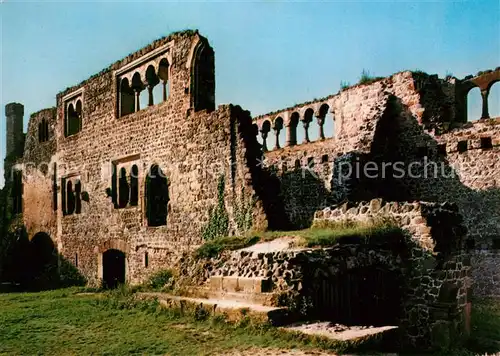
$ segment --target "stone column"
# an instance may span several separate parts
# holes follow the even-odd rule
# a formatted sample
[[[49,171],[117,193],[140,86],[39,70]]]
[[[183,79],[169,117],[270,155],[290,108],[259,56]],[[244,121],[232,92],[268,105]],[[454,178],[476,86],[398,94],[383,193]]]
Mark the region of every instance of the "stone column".
[[[135,112],[138,112],[140,109],[140,94],[141,90],[137,89],[134,89],[135,97]]]
[[[162,82],[163,92],[163,101],[166,101],[167,99],[167,81],[163,80]]]
[[[488,96],[489,94],[487,89],[483,89],[482,91],[481,89],[482,103],[482,114],[481,118],[489,118],[488,100]]]
[[[148,106],[150,106],[154,105],[153,90],[154,86],[153,85],[149,85],[147,86],[148,92]]]
[[[274,149],[279,149],[281,148],[279,142],[279,134],[281,130],[281,128],[276,127],[274,128],[275,136],[275,145]]]
[[[309,136],[309,132],[308,131],[310,123],[307,121],[303,121],[303,128],[304,126],[305,135],[304,139],[306,143],[310,142]]]
[[[319,138],[320,140],[324,140],[325,139],[324,128],[325,117],[317,117],[317,122],[319,126]]]
[[[286,146],[291,146],[296,145],[296,125],[295,127],[292,123],[288,123],[286,126]]]
[[[264,152],[267,152],[268,150],[267,146],[267,142],[266,142],[267,140],[268,132],[264,131],[261,131],[261,136],[263,140],[262,148]]]

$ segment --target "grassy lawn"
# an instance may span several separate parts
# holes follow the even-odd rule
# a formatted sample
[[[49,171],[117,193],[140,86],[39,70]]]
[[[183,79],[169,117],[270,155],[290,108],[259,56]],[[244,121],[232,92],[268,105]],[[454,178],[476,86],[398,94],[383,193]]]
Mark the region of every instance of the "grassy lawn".
[[[277,348],[315,350],[314,346],[296,338],[291,333],[288,337],[282,332],[272,329],[240,325],[236,326],[212,320],[196,321],[193,317],[181,316],[157,307],[151,303],[130,307],[116,299],[106,297],[101,294],[83,295],[75,295],[78,288],[35,293],[18,293],[0,294],[0,355],[34,355],[39,354],[62,355],[86,355],[91,354],[116,355],[133,354],[156,355],[212,355],[229,351],[268,347]]]
[[[250,246],[260,242],[270,241],[282,237],[291,237],[296,238],[296,247],[329,247],[339,243],[359,243],[365,241],[387,241],[402,237],[403,233],[399,228],[389,223],[362,223],[330,222],[330,223],[311,227],[307,229],[291,231],[276,231],[256,232],[250,233],[246,236],[241,236],[219,237],[205,242],[196,252],[197,257],[207,258],[214,257],[223,250],[235,250]]]
[[[270,328],[249,324],[231,325],[217,319],[198,320],[190,316],[180,316],[177,311],[161,309],[155,302],[133,303],[130,298],[112,296],[102,293],[77,295],[82,289],[71,288],[62,290],[34,293],[12,293],[0,294],[0,355],[32,355],[39,354],[62,355],[86,355],[91,354],[114,355],[134,354],[155,355],[208,355],[232,353],[248,350],[248,354],[255,355],[268,354],[268,348],[284,350],[297,349],[303,350],[308,354],[314,354],[329,347],[334,347],[339,351],[344,350],[347,345],[332,345],[320,339],[310,339]],[[500,301],[476,301],[474,305],[472,319],[473,325],[472,336],[467,349],[452,350],[441,354],[466,356],[486,353],[493,354],[500,351]]]

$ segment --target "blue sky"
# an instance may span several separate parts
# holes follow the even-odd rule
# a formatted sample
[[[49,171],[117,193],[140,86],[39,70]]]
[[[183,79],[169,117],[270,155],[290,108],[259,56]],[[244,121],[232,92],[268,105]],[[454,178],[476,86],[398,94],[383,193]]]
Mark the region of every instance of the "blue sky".
[[[1,86],[0,157],[3,161],[5,150],[5,104],[14,101],[25,104],[25,128],[30,113],[55,105],[55,97],[58,92],[83,80],[155,39],[177,30],[196,28],[208,38],[215,50],[216,62],[216,104],[227,103],[239,104],[256,115],[334,93],[338,90],[341,81],[355,83],[363,69],[369,70],[372,75],[385,76],[404,69],[418,69],[443,76],[449,73],[459,77],[500,66],[500,1],[438,1],[338,2],[290,3],[269,1],[261,2],[201,2],[179,3],[147,2],[23,2],[4,0],[0,5],[1,25]],[[494,94],[498,101],[500,89],[497,83]],[[500,110],[500,105],[495,104],[491,111]]]

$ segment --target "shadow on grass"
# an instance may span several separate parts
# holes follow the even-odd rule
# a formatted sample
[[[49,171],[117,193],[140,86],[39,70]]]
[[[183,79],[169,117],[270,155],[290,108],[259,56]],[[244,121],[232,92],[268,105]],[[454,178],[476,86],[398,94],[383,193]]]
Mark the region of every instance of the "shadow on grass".
[[[87,282],[85,278],[71,262],[58,252],[50,236],[44,232],[36,233],[30,241],[24,225],[16,229],[4,238],[10,240],[1,268],[2,273],[0,280],[0,293],[28,291],[37,291],[64,288],[72,286],[84,286]]]

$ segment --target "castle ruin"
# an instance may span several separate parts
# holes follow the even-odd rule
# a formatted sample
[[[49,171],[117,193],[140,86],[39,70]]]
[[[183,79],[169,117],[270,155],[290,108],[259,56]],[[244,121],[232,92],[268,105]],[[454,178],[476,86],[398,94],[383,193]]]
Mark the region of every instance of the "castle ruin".
[[[183,31],[160,39],[119,61],[81,83],[58,93],[55,107],[31,113],[26,136],[23,132],[23,105],[16,103],[6,104],[7,136],[6,181],[11,187],[7,207],[16,224],[25,226],[30,243],[53,247],[93,285],[112,281],[139,283],[154,272],[176,264],[182,255],[203,243],[203,233],[210,221],[210,214],[221,201],[228,217],[227,234],[237,235],[249,230],[279,230],[307,228],[314,222],[363,219],[370,216],[391,215],[413,235],[415,245],[404,258],[381,253],[375,258],[367,251],[350,251],[365,268],[377,261],[405,271],[405,279],[414,285],[414,291],[405,297],[401,319],[412,345],[432,338],[435,328],[446,328],[451,336],[466,331],[471,295],[500,296],[500,118],[489,118],[487,96],[492,85],[500,79],[500,68],[461,79],[408,71],[347,88],[333,95],[256,117],[235,104],[215,106],[215,54],[207,40],[196,31]],[[345,161],[414,164],[414,175],[394,178],[394,166],[387,177],[372,179],[367,173],[341,182],[334,174],[335,168]],[[266,278],[271,256],[259,257],[251,274],[239,261],[246,258],[243,254],[228,263],[237,277]],[[479,86],[483,97],[482,118],[467,122],[467,92]],[[331,252],[317,268],[324,270],[323,279],[339,257]],[[293,272],[313,279],[302,257],[292,256],[303,260]],[[437,163],[445,170],[437,175],[426,175],[426,164]],[[226,272],[213,270],[211,284],[222,283]],[[278,275],[274,281],[292,285],[285,277]],[[406,259],[420,268],[407,270]],[[327,300],[317,300],[318,305],[327,305]]]

